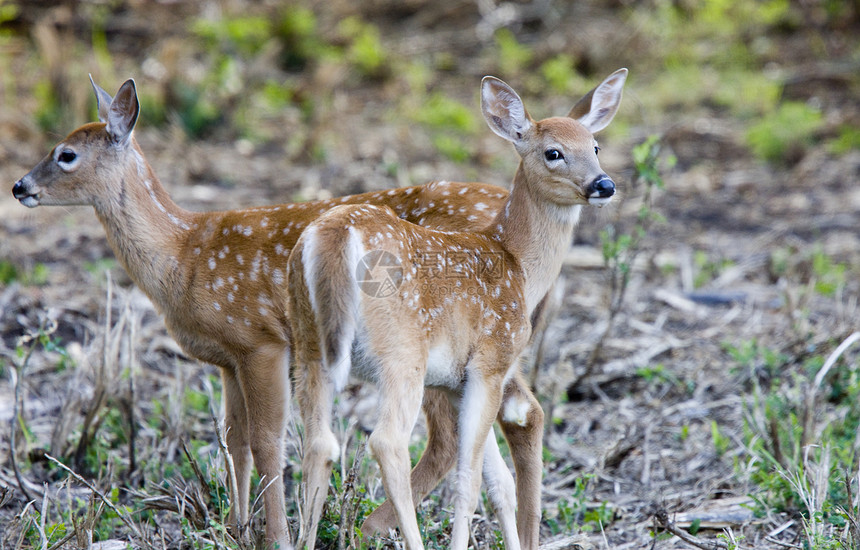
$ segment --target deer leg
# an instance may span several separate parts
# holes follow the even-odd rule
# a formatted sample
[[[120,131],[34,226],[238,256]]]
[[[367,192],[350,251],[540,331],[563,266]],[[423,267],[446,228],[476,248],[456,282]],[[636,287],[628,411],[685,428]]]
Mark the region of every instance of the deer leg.
[[[303,364],[296,371],[296,392],[304,427],[301,500],[303,517],[298,545],[299,548],[312,550],[315,546],[318,526],[327,495],[332,467],[339,454],[339,445],[331,427],[334,392],[333,383],[323,372],[321,362],[315,361]]]
[[[497,516],[503,534],[504,546],[509,550],[520,550],[520,544],[516,522],[516,490],[513,477],[500,452],[493,429],[491,428],[487,437],[484,449],[483,475],[489,499]]]
[[[502,394],[502,380],[487,379],[482,373],[480,367],[476,365],[473,372],[468,372],[465,388],[460,402],[458,441],[457,485],[453,525],[450,548],[457,550],[466,550],[469,539],[471,517],[477,505],[481,481],[481,467],[487,435],[490,431],[501,402]]]
[[[455,441],[457,429],[456,425],[457,413],[447,394],[440,390],[426,388],[422,407],[427,423],[428,441],[423,454],[411,473],[411,482],[413,503],[416,507],[438,484],[454,466],[457,458]],[[397,526],[397,516],[390,500],[386,500],[366,518],[361,528],[363,536],[370,537],[380,534],[386,534]]]
[[[369,445],[380,467],[384,488],[389,501],[394,509],[406,548],[410,550],[423,549],[414,506],[410,478],[410,460],[408,446],[409,438],[418,416],[424,388],[422,378],[416,375],[420,372],[414,369],[415,376],[404,375],[405,369],[396,369],[396,375],[380,382],[379,419],[369,439]]]
[[[285,350],[270,347],[256,350],[247,360],[238,374],[247,406],[250,446],[263,489],[266,524],[266,544],[268,548],[281,549],[292,548],[290,540],[285,508],[284,485],[282,477],[283,467],[283,450],[286,413],[289,401],[289,369],[286,363],[288,357]]]
[[[539,403],[521,376],[517,374],[505,386],[504,404],[499,413],[500,425],[510,448],[516,474],[517,524],[522,550],[537,550],[539,542],[539,532],[541,513],[540,501],[541,497],[542,450],[544,415]]]
[[[249,494],[251,471],[251,449],[248,434],[249,430],[245,400],[239,383],[233,371],[226,369],[221,370],[224,394],[227,449],[232,456],[237,487],[233,488],[234,501],[230,509],[228,523],[236,532],[239,539],[248,542],[248,516]]]

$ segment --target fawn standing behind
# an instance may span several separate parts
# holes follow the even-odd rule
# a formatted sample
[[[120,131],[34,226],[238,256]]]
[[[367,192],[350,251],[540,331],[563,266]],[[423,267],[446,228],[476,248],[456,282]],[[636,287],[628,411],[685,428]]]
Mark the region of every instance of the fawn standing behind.
[[[457,481],[451,548],[466,549],[469,536],[469,519],[476,506],[481,478],[479,469],[486,441],[494,439],[490,429],[502,402],[504,383],[515,374],[516,360],[528,342],[531,315],[557,277],[583,204],[606,204],[615,193],[615,184],[599,167],[594,133],[606,127],[617,111],[628,70],[620,68],[584,98],[571,111],[576,118],[562,117],[533,121],[515,91],[497,78],[484,77],[481,90],[483,115],[493,132],[513,143],[521,159],[507,203],[488,229],[474,233],[447,233],[420,227],[399,219],[390,208],[367,205],[339,206],[327,212],[304,231],[289,258],[289,310],[296,352],[295,389],[305,428],[303,471],[303,524],[299,540],[312,548],[332,465],[338,446],[330,425],[333,396],[342,389],[350,372],[375,382],[379,388],[378,422],[368,442],[380,466],[386,495],[394,508],[407,549],[423,548],[411,498],[408,439],[416,420],[425,386],[444,388],[459,405]],[[399,260],[402,279],[396,293],[386,297],[371,296],[358,286],[366,274],[360,266],[369,252],[389,254]],[[440,259],[437,270],[453,270],[460,275],[450,292],[421,293],[419,269],[425,271],[427,254]],[[519,542],[505,531],[506,548],[519,548]]]
[[[86,124],[71,133],[13,187],[13,194],[24,206],[55,205],[92,205],[106,232],[109,244],[126,271],[163,314],[168,330],[189,355],[221,367],[225,400],[228,449],[234,457],[237,483],[230,521],[241,537],[246,534],[252,456],[265,489],[266,539],[268,547],[290,548],[285,510],[282,471],[283,436],[289,397],[289,328],[286,317],[287,290],[286,279],[287,257],[304,227],[334,205],[348,203],[386,203],[404,217],[424,225],[459,230],[476,230],[487,226],[508,196],[504,189],[490,185],[440,182],[336,199],[223,212],[192,213],[177,206],[165,191],[132,135],[140,108],[134,83],[128,79],[114,98],[93,83],[101,122]],[[421,481],[415,489],[426,494],[447,470],[447,434],[431,434],[425,460],[417,470]],[[428,394],[428,426],[450,431],[452,423],[446,396]],[[516,378],[508,387],[512,401],[536,403],[526,384]],[[542,430],[540,419],[523,427],[503,424],[503,430]],[[377,526],[386,524],[386,514],[377,514]],[[519,460],[518,467],[529,469],[529,463]]]

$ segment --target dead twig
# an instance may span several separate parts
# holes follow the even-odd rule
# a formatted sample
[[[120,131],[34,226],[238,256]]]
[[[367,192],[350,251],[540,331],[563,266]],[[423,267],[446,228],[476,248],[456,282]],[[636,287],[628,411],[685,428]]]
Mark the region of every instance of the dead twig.
[[[581,534],[569,536],[540,545],[539,550],[592,550],[594,547],[589,540],[587,535]]]
[[[28,344],[24,355],[21,360],[14,362],[15,369],[13,414],[11,419],[10,448],[10,456],[14,474],[19,487],[26,500],[34,500],[26,487],[27,482],[20,470],[17,459],[17,450],[18,428],[23,429],[22,406],[22,389],[25,372],[40,337],[51,334],[57,329],[56,321],[49,322],[43,318],[40,324],[38,331],[21,337],[18,342],[19,349]]]
[[[669,519],[668,514],[665,510],[661,508],[654,515],[655,522],[659,528],[661,528],[691,545],[704,550],[718,550],[727,549],[726,543],[719,541],[713,541],[709,542],[703,541],[687,532],[679,528]]]
[[[47,550],[58,550],[71,540],[76,537],[76,532],[74,529],[72,532],[67,534],[54,544],[47,548]]]
[[[231,506],[237,507],[240,506],[237,480],[233,458],[227,446],[225,435],[225,430],[222,429],[222,425],[217,416],[214,409],[215,398],[211,384],[207,383],[206,388],[208,394],[210,406],[210,413],[219,447],[224,455],[229,479],[230,491],[230,497]],[[244,525],[240,523],[237,527],[238,531],[236,539],[243,545],[250,542],[250,531],[249,527],[251,518],[250,512]],[[203,481],[201,473],[197,476]]]
[[[358,506],[361,499],[356,493],[355,488],[357,473],[364,455],[366,445],[360,444],[357,446],[352,465],[344,478],[341,504],[340,525],[341,528],[338,535],[338,550],[357,547],[355,539],[355,521],[358,511]]]
[[[802,545],[790,543],[776,539],[770,536],[766,536],[765,539],[767,541],[778,545],[787,548],[793,548],[800,549],[804,547]]]
[[[104,331],[104,339],[102,345],[102,358],[95,374],[95,388],[81,428],[81,435],[76,448],[73,462],[76,468],[83,469],[86,451],[99,429],[103,419],[98,416],[107,398],[108,392],[106,370],[111,358],[113,348],[112,328],[112,314],[113,292],[110,270],[105,271],[107,291],[105,312]],[[117,333],[121,333],[122,327],[117,327]]]
[[[83,484],[105,504],[110,509],[111,509],[133,534],[139,543],[152,550],[156,550],[146,540],[136,525],[124,512],[117,508],[113,502],[96,487],[73,470],[60,461],[49,454],[44,454],[45,458],[52,462],[65,471],[77,481]]]
[[[137,424],[135,415],[136,391],[136,370],[135,343],[137,339],[137,330],[140,320],[138,316],[133,316],[129,313],[130,322],[127,337],[128,369],[128,394],[125,400],[122,400],[129,426],[129,437],[128,441],[129,457],[129,468],[128,475],[131,476],[137,474],[137,455],[136,450]],[[126,311],[128,312],[129,305],[126,301]],[[142,476],[140,480],[142,483]]]
[[[836,362],[848,348],[856,342],[860,340],[860,331],[851,334],[846,338],[840,344],[828,357],[824,364],[816,375],[813,382],[806,395],[805,409],[803,412],[803,436],[801,445],[805,446],[815,439],[813,436],[813,425],[816,397],[825,377]]]

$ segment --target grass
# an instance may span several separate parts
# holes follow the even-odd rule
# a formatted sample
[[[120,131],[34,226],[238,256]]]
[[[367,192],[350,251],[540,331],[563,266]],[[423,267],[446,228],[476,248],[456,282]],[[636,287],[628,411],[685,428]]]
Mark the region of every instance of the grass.
[[[860,518],[855,498],[858,490],[858,459],[855,440],[860,421],[860,408],[857,404],[860,393],[860,364],[843,359],[843,354],[860,340],[860,332],[827,346],[828,355],[813,353],[804,359],[749,343],[742,345],[745,350],[730,347],[730,353],[743,368],[749,369],[752,389],[745,406],[744,454],[738,461],[739,474],[748,477],[753,487],[753,493],[762,513],[787,512],[800,518],[808,547],[813,549],[854,548],[860,541],[856,527]],[[753,370],[763,364],[765,369],[761,374]],[[763,374],[778,369],[778,376]]]

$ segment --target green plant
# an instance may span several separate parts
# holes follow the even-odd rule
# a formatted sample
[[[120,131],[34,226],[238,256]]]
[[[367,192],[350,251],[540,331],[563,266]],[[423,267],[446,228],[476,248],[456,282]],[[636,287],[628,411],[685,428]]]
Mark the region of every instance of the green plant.
[[[636,369],[636,375],[643,379],[651,386],[662,385],[666,385],[680,389],[688,393],[692,392],[694,388],[694,383],[680,379],[679,377],[665,367],[661,362],[655,365],[642,367]]]
[[[688,441],[690,430],[690,426],[687,422],[681,426],[680,431],[678,435],[678,439],[682,442]]]
[[[839,289],[845,285],[847,265],[836,263],[829,257],[820,250],[816,250],[813,254],[812,259],[812,270],[814,278],[814,287],[815,291],[824,296],[833,296]]]
[[[716,420],[711,420],[711,433],[713,445],[717,455],[722,456],[728,451],[731,440],[728,436],[723,435]]]
[[[35,115],[37,123],[41,129],[46,131],[60,127],[66,122],[67,113],[61,100],[56,92],[52,83],[48,80],[42,80],[37,83],[33,89],[33,93],[39,105]]]
[[[696,270],[693,283],[695,288],[699,288],[705,285],[714,279],[727,268],[733,265],[732,261],[728,259],[711,260],[706,252],[701,250],[696,250],[693,255],[693,263]]]
[[[699,2],[660,2],[629,11],[629,17],[643,33],[653,39],[651,58],[659,69],[660,77],[649,84],[649,91],[644,100],[657,109],[678,108],[693,110],[699,107],[728,109],[731,114],[745,120],[768,115],[777,108],[783,85],[763,68],[780,53],[774,36],[794,27],[803,19],[803,11],[787,0],[770,0],[742,3],[725,0],[706,0]]]
[[[632,149],[635,173],[635,184],[643,190],[637,217],[634,225],[628,232],[618,232],[614,226],[610,225],[600,233],[604,261],[607,268],[609,280],[609,314],[607,326],[586,361],[585,373],[567,387],[574,388],[584,377],[589,375],[597,362],[603,349],[603,344],[613,327],[613,323],[623,304],[630,278],[633,263],[640,252],[642,241],[652,225],[663,221],[663,217],[652,209],[652,195],[657,190],[663,189],[665,184],[660,172],[664,169],[673,167],[676,159],[672,156],[661,158],[661,148],[659,136],[653,135]]]
[[[546,518],[551,530],[554,535],[581,531],[590,531],[601,530],[612,522],[615,512],[607,503],[603,502],[596,506],[590,506],[586,498],[590,482],[594,479],[594,475],[589,474],[576,477],[570,498],[562,498],[557,502],[555,514]]]
[[[714,102],[718,105],[729,108],[732,113],[743,119],[749,119],[767,113],[771,113],[777,108],[782,92],[782,86],[780,82],[767,74],[757,70],[742,68],[728,68],[723,70],[721,76],[710,90]]]
[[[796,18],[796,11],[787,0],[769,0],[753,3],[740,3],[729,0],[706,0],[695,3],[658,3],[645,12],[636,13],[643,19],[643,28],[661,39],[659,46],[670,64],[713,63],[724,66],[736,66],[740,63],[749,64],[754,58],[747,46],[751,38],[760,35],[764,29],[790,25]]]
[[[17,267],[11,262],[5,259],[0,261],[0,284],[7,285],[17,280],[19,276]]]
[[[792,512],[800,516],[809,548],[824,549],[840,547],[852,531],[844,529],[846,522],[857,521],[853,506],[852,485],[857,479],[844,480],[844,471],[857,472],[855,435],[860,424],[860,366],[856,356],[851,360],[844,357],[845,352],[860,339],[860,333],[852,333],[826,358],[815,353],[802,361],[796,357],[788,357],[779,374],[766,388],[759,387],[757,375],[752,377],[753,389],[751,397],[745,404],[744,444],[748,458],[746,474],[757,489],[754,497],[765,511],[773,509]],[[735,356],[745,361],[762,356],[761,352],[751,353],[749,348]],[[771,357],[787,357],[782,353],[769,352]]]
[[[105,28],[108,15],[108,6],[95,6],[90,15],[92,22],[91,41],[92,51],[100,71],[103,74],[109,74],[112,66],[113,62],[108,43],[107,34]]]
[[[413,115],[415,120],[433,129],[472,133],[476,131],[478,124],[476,116],[473,114],[473,110],[457,100],[437,92],[430,95],[419,109]]]
[[[12,32],[2,26],[4,24],[15,20],[19,13],[19,6],[14,3],[4,1],[0,1],[0,37],[7,38]]]
[[[249,57],[258,54],[272,37],[273,32],[271,19],[261,16],[246,16],[242,17],[228,17],[214,20],[202,18],[192,21],[191,30],[194,34],[203,39],[209,49],[231,53],[235,52],[242,56]]]
[[[790,361],[790,356],[760,344],[756,339],[743,340],[736,345],[729,343],[723,343],[723,349],[736,364],[747,372],[750,376],[757,377],[765,375],[769,378],[778,375],[781,368]]]
[[[591,84],[576,71],[576,60],[570,55],[562,53],[554,56],[543,62],[540,67],[540,72],[543,78],[553,91],[559,94],[567,95],[575,90],[584,89],[588,89]]]
[[[513,32],[504,28],[496,31],[494,39],[496,47],[496,55],[497,65],[501,73],[507,78],[511,78],[521,73],[529,64],[532,60],[534,54],[531,48],[519,42]]]
[[[464,162],[473,156],[472,136],[477,132],[478,121],[472,110],[457,100],[437,92],[430,95],[412,114],[412,118],[426,127],[431,131],[431,138],[436,149],[445,156],[458,162]]]
[[[755,155],[769,162],[775,163],[785,161],[788,154],[809,145],[813,140],[815,135],[821,128],[824,122],[821,112],[801,102],[790,101],[782,104],[774,113],[767,115],[759,121],[749,127],[746,136],[747,142]]]
[[[290,6],[284,10],[275,32],[282,44],[281,63],[285,68],[294,70],[302,69],[311,61],[321,56],[328,47],[318,36],[317,21],[315,14],[310,8],[299,6]]]
[[[365,22],[357,17],[348,17],[341,22],[338,28],[341,34],[350,41],[346,54],[347,58],[362,75],[377,78],[386,76],[387,72],[388,56],[380,38],[379,30],[373,25]]]
[[[202,137],[221,125],[223,121],[223,116],[215,102],[207,96],[205,85],[197,86],[181,81],[172,82],[173,93],[176,101],[175,109],[181,123],[186,132],[193,137]]]
[[[740,550],[741,548],[739,542],[746,538],[742,535],[735,535],[731,529],[732,528],[726,528],[723,533],[717,534],[717,539],[724,541],[723,543],[726,550]]]
[[[94,279],[100,283],[107,281],[108,273],[116,267],[117,263],[114,258],[102,258],[92,261],[86,261],[82,263],[83,267]]]
[[[828,145],[831,152],[837,155],[842,155],[854,150],[860,149],[860,128],[852,125],[845,125],[840,128],[838,137],[830,141]]]

